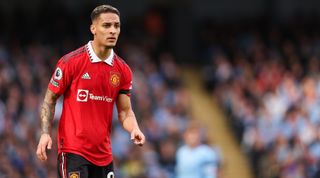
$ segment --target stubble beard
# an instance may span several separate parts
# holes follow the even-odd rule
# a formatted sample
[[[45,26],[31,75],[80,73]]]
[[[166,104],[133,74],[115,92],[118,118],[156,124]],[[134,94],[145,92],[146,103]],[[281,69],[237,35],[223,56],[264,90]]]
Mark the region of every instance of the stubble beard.
[[[114,45],[106,45],[105,48],[108,49],[112,49],[116,46]]]
[[[106,49],[111,49],[115,47],[116,46],[116,42],[114,43],[113,43],[109,44],[111,43],[107,44],[109,43],[105,44],[105,46]]]

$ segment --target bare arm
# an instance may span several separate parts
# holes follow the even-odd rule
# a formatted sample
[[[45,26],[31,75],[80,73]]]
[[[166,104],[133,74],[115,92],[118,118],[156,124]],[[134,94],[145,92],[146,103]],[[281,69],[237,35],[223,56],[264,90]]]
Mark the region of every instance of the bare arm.
[[[50,90],[48,89],[45,96],[41,109],[40,115],[41,121],[41,128],[42,134],[44,133],[49,134],[51,128],[51,124],[54,116],[56,102],[59,97],[60,96],[54,93]]]
[[[41,122],[41,135],[37,149],[37,155],[39,159],[43,161],[47,160],[46,149],[51,149],[52,145],[52,140],[50,136],[50,131],[55,111],[55,108],[56,102],[60,95],[55,94],[50,90],[48,88],[42,105],[40,114]]]
[[[144,144],[145,140],[145,136],[144,135],[141,131],[139,127],[134,113],[131,106],[130,97],[124,94],[120,94],[118,97],[117,102],[118,118],[124,129],[131,134],[131,138],[134,142],[135,144],[140,145],[140,146]]]

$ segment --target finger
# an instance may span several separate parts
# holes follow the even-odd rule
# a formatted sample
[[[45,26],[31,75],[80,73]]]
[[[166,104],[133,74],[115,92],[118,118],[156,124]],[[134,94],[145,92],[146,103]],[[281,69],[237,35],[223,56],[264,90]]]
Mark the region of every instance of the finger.
[[[135,144],[140,145],[138,146],[143,146],[143,145],[145,141],[144,137],[140,135],[136,137],[138,139],[135,140]]]
[[[141,143],[137,141],[136,140],[135,145],[139,145],[140,147]]]
[[[140,141],[136,141],[135,144],[139,146],[143,146],[143,142],[142,142],[139,140]]]
[[[141,136],[140,135],[136,135],[135,137],[135,141],[136,140],[140,141],[141,140]]]
[[[136,134],[136,139],[140,141],[143,141],[144,139],[144,135],[142,134],[138,134],[137,136]]]
[[[41,161],[41,149],[39,144],[37,148],[36,154],[39,160],[40,159]]]
[[[50,140],[48,144],[47,149],[49,149],[49,151],[52,147],[52,140]]]
[[[47,160],[46,149],[46,145],[44,144],[42,145],[41,146],[41,155],[43,160]]]
[[[145,137],[146,136],[142,135],[140,141],[139,146],[142,146],[145,142]]]
[[[133,131],[131,134],[131,140],[134,140],[135,138],[135,133]]]
[[[144,145],[143,144],[141,140],[137,140],[135,144],[140,146]]]

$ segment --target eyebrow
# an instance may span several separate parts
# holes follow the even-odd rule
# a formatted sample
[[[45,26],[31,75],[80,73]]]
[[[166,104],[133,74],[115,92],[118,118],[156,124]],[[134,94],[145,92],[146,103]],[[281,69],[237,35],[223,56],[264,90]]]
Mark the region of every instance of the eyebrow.
[[[104,22],[101,24],[115,24],[120,25],[122,23],[118,22]]]

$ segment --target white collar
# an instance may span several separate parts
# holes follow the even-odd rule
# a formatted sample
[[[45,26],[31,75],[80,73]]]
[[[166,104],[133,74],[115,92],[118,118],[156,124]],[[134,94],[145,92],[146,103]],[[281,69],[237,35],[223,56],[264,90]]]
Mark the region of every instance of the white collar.
[[[92,41],[89,41],[87,45],[88,52],[90,57],[90,59],[92,63],[101,62],[101,61],[106,63],[112,66],[113,65],[113,61],[114,53],[113,49],[111,49],[111,53],[110,54],[105,60],[101,60],[96,54],[93,49],[92,45]]]

